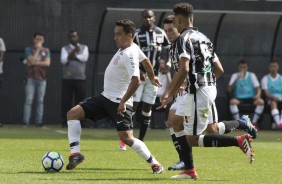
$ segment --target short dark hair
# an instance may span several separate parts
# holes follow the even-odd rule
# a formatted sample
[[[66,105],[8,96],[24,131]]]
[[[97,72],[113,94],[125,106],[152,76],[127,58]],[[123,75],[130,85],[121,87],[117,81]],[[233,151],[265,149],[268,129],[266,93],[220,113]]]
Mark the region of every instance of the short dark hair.
[[[248,66],[248,62],[244,59],[240,59],[238,64],[240,65],[241,64],[247,64]]]
[[[155,17],[154,12],[152,9],[144,9],[141,13],[142,18],[143,17],[145,13],[150,12],[151,11]]]
[[[37,36],[41,36],[45,37],[45,34],[42,32],[36,32],[33,34],[33,38],[35,38]]]
[[[165,17],[163,21],[163,24],[169,24],[174,23],[174,17],[176,16],[172,15],[169,15]]]
[[[136,27],[133,21],[129,19],[124,19],[122,20],[116,21],[116,26],[120,26],[124,28],[123,29],[126,34],[131,33],[132,33],[132,38],[136,30]]]
[[[69,35],[73,33],[77,33],[77,31],[72,29],[72,30],[69,31]]]
[[[277,59],[273,59],[270,61],[270,65],[271,63],[275,63],[279,64],[279,63]]]
[[[187,3],[179,3],[175,5],[173,11],[175,15],[181,15],[186,17],[189,18],[193,17],[193,6],[191,4]]]

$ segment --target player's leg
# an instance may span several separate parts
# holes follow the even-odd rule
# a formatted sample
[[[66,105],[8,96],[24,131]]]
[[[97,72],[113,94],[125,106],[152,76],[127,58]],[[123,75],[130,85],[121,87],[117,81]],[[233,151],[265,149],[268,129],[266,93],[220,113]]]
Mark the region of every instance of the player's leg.
[[[113,109],[112,107],[108,107],[107,110],[108,113],[111,112],[110,115],[114,122],[119,136],[122,141],[127,145],[131,147],[137,154],[147,162],[150,164],[154,174],[160,174],[164,170],[160,163],[159,163],[151,153],[145,144],[145,143],[137,139],[133,136],[133,128],[132,115],[131,117],[132,111],[132,107],[131,107],[127,105],[126,110],[123,114],[123,116],[116,114],[116,109]]]
[[[176,136],[176,134],[179,135],[178,131],[177,133],[175,132],[173,126],[174,128],[177,124],[178,125],[183,127],[179,129],[183,130],[184,129],[183,125],[184,119],[184,117],[175,115],[176,110],[174,109],[177,102],[176,102],[174,103],[173,103],[169,112],[168,121],[168,127],[170,131],[170,136],[171,134],[172,141],[176,150],[178,154],[179,160],[175,165],[168,167],[168,170],[183,170],[185,167],[181,154],[181,147]]]
[[[258,126],[257,121],[258,121],[260,117],[263,112],[264,108],[264,100],[260,98],[253,101],[255,102],[253,104],[256,106],[254,114],[252,121],[252,123],[258,130]]]
[[[206,129],[206,133],[217,133],[222,135],[225,134],[229,133],[237,129],[246,131],[248,133],[255,139],[256,137],[257,131],[253,125],[252,124],[248,116],[244,115],[238,120],[223,121],[219,122],[218,123],[218,118],[217,109],[215,103],[214,101],[211,107],[211,110],[209,114],[209,121],[208,125]]]
[[[229,103],[231,104],[229,105],[230,111],[232,115],[234,120],[238,120],[240,117],[238,106],[240,103],[241,102],[237,99],[233,98],[234,99],[231,99]]]
[[[32,104],[35,92],[36,87],[35,82],[36,81],[30,78],[27,78],[25,86],[25,100],[24,107],[23,126],[28,126],[30,122],[30,120],[32,109]]]
[[[188,119],[188,124],[197,124],[197,127],[190,128],[185,126],[185,130],[188,136],[187,137],[188,141],[192,146],[213,147],[224,147],[235,146],[239,147],[247,155],[247,159],[251,162],[253,161],[253,155],[254,157],[253,151],[251,145],[251,140],[248,134],[240,136],[234,137],[236,136],[228,136],[215,134],[201,135],[205,129],[208,123],[208,111],[211,111],[211,105],[215,98],[216,94],[216,87],[206,86],[208,87],[204,87],[197,91],[196,95],[195,102],[197,109],[195,117],[197,117],[195,120],[194,118],[192,123],[191,119]]]
[[[37,127],[42,127],[43,125],[43,120],[44,104],[44,99],[46,88],[46,81],[35,81],[37,82],[36,99],[36,111],[35,122]]]
[[[186,133],[182,128],[182,132],[180,126],[177,127],[180,129],[176,129],[176,125],[174,130],[178,132],[178,135],[176,134],[178,142],[181,147],[181,156],[185,165],[185,167],[184,171],[177,175],[170,177],[173,179],[197,179],[198,177],[197,173],[194,167],[193,157],[192,152],[192,147],[188,142],[186,138]],[[186,99],[180,100],[185,102],[185,106],[176,110],[179,110],[179,112],[175,113],[181,115],[181,110],[185,116],[186,115],[191,122],[194,118],[195,110],[194,95],[190,94],[186,94]],[[195,124],[189,124],[190,125],[192,130],[195,125],[196,127],[196,124]],[[188,126],[188,124],[184,122],[184,128],[185,130],[185,126]]]
[[[73,80],[64,80],[63,78],[62,83],[61,101],[61,109],[62,123],[62,127],[67,127],[67,122],[66,115],[69,110],[73,107]]]
[[[152,107],[154,104],[156,99],[157,91],[158,88],[156,86],[152,85],[150,81],[147,79],[145,84],[144,87],[142,97],[141,99],[143,103],[142,110],[141,122],[140,126],[139,139],[143,142],[148,128],[150,126],[151,120],[152,111]]]
[[[69,162],[67,166],[66,167],[67,171],[73,169],[84,160],[84,156],[80,153],[80,145],[81,127],[81,123],[80,121],[85,119],[85,118],[97,120],[107,116],[107,113],[104,111],[103,104],[106,99],[101,95],[99,95],[95,97],[88,98],[83,101],[78,105],[77,105],[68,111],[67,115],[68,133],[68,138],[70,146],[70,153]]]
[[[141,83],[137,90],[133,96],[133,113],[132,111],[133,119],[134,119],[136,115],[136,113],[138,109],[138,107],[142,97],[145,83],[145,81],[141,81]],[[119,142],[119,148],[121,151],[125,151],[126,149],[126,145],[121,139]]]

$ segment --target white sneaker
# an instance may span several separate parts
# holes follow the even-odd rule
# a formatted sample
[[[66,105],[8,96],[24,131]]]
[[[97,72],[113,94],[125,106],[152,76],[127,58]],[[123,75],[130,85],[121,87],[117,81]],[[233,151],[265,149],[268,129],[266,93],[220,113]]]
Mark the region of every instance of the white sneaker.
[[[127,148],[125,143],[124,142],[120,140],[119,143],[119,149],[122,151],[126,151]]]

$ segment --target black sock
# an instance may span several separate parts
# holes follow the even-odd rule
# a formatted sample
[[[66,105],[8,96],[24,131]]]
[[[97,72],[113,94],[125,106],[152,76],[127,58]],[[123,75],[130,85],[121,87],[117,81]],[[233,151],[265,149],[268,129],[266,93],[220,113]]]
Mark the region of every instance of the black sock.
[[[186,139],[186,138],[185,134],[184,136],[178,137],[175,138],[177,139],[180,146],[180,148],[182,160],[185,164],[185,170],[191,169],[194,168],[193,157],[192,152],[192,148],[188,143]]]
[[[238,146],[238,143],[236,137],[222,135],[214,134],[208,134],[210,135],[205,135],[203,139],[204,147],[225,147],[234,146]]]
[[[240,125],[238,121],[237,120],[233,120],[231,121],[221,121],[224,123],[225,127],[225,132],[224,133],[226,134],[231,132],[236,129],[240,128]]]
[[[141,123],[140,128],[139,136],[139,140],[144,141],[144,138],[146,134],[147,129],[150,124],[150,120],[151,122],[150,118],[152,117],[147,117],[142,115]]]
[[[176,138],[175,134],[172,134],[171,137],[175,148],[178,154],[180,162],[181,160],[182,162],[181,151],[180,146],[177,139]]]

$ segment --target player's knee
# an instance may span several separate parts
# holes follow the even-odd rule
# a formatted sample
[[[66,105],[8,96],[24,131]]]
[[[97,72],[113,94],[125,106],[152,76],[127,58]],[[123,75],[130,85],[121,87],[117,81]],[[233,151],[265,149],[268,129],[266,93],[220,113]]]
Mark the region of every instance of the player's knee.
[[[82,108],[79,106],[80,107],[76,106],[74,107],[67,112],[67,120],[72,120],[76,119],[79,120],[83,119],[83,114],[84,116]]]
[[[187,136],[187,140],[189,144],[190,145],[194,147],[194,146],[197,147],[198,145],[198,141],[199,137],[197,136]]]

